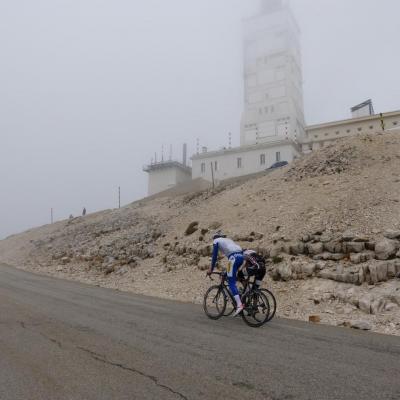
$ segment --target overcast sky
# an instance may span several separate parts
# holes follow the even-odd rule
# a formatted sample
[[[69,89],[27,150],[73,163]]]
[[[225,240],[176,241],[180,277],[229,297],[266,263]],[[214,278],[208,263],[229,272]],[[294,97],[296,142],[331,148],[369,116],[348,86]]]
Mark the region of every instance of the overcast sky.
[[[121,185],[123,205],[144,196],[147,190],[147,176],[141,169],[164,144],[166,155],[173,144],[173,157],[181,157],[181,144],[187,141],[190,153],[195,151],[197,137],[201,144],[214,149],[228,144],[228,132],[232,132],[234,144],[238,144],[243,99],[242,64],[242,18],[257,11],[259,0],[0,0],[0,237],[49,222],[51,206],[56,220],[81,213],[84,205],[89,212],[118,206],[117,189]],[[400,109],[400,1],[394,0],[292,0],[291,4],[302,31],[304,90],[306,120],[308,124],[346,118],[352,105],[372,97],[376,112]]]

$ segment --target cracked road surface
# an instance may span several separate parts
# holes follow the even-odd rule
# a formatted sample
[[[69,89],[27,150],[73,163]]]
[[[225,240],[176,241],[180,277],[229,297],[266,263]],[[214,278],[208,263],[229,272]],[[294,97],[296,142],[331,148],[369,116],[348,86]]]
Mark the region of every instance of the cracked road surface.
[[[193,399],[264,399],[268,400],[309,399],[400,399],[400,338],[286,320],[275,320],[262,329],[250,329],[240,319],[228,318],[218,321],[212,321],[206,318],[200,306],[135,295],[32,274],[0,265],[0,400],[28,400]]]

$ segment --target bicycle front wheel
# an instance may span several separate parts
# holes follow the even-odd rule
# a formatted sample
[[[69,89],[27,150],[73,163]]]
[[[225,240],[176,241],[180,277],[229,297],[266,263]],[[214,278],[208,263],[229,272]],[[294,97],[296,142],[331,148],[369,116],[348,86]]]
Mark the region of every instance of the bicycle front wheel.
[[[275,316],[277,305],[275,297],[271,291],[267,289],[263,288],[261,288],[260,291],[267,297],[270,308],[269,316],[267,322],[273,319],[274,315]]]
[[[242,313],[242,317],[246,324],[252,327],[259,327],[268,322],[270,312],[270,308],[268,300],[265,294],[258,290],[249,293],[245,296],[244,301],[244,309]]]
[[[209,288],[205,294],[203,304],[203,308],[207,316],[211,319],[215,320],[221,318],[224,314],[226,307],[227,303],[227,299],[225,294],[223,290],[220,285],[214,285]]]

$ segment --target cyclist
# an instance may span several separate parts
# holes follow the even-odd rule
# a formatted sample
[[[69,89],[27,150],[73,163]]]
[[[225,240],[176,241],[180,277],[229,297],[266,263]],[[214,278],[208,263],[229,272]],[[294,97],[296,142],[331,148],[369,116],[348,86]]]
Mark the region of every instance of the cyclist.
[[[238,315],[243,311],[244,307],[242,303],[236,283],[237,279],[237,274],[244,262],[244,258],[242,248],[232,240],[228,238],[220,232],[218,232],[213,237],[213,249],[211,266],[207,274],[210,275],[216,266],[219,251],[221,251],[229,260],[227,271],[228,284],[232,294],[236,302],[236,309],[234,316]]]
[[[263,278],[265,277],[266,273],[265,259],[253,250],[244,249],[243,254],[245,263],[243,267],[239,272],[238,277],[240,279],[247,279],[247,277],[255,276],[255,280],[254,284],[256,290],[261,286]]]

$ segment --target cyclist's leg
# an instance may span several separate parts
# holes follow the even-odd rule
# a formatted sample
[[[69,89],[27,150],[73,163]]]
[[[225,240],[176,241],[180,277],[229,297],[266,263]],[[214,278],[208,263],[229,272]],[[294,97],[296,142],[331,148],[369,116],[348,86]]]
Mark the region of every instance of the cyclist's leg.
[[[258,289],[259,289],[266,274],[266,270],[265,266],[260,266],[257,270],[255,274],[255,288]]]
[[[227,273],[229,287],[233,296],[234,296],[237,306],[238,309],[242,309],[243,307],[240,297],[239,292],[236,285],[237,273],[244,260],[242,255],[238,253],[238,255],[231,256],[229,259],[229,265]]]

